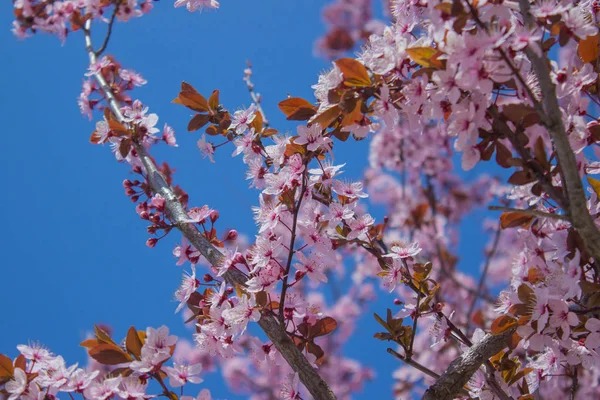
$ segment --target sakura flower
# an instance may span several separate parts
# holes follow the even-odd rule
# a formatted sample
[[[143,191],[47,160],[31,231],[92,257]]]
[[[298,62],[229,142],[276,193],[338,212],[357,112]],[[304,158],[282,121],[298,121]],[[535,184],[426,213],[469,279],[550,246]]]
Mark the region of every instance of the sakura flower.
[[[255,117],[256,107],[253,103],[248,109],[244,110],[239,110],[234,113],[232,123],[231,121],[230,129],[234,129],[237,134],[241,135],[248,131],[252,122]]]
[[[158,352],[170,351],[170,347],[176,344],[177,340],[177,336],[173,335],[169,335],[169,328],[164,325],[157,329],[150,327],[146,328],[146,341],[144,346],[154,350]]]
[[[360,182],[347,183],[337,180],[335,180],[333,184],[333,191],[339,195],[347,197],[351,199],[360,198],[365,198],[369,196],[363,192],[363,184]]]
[[[165,123],[163,130],[162,136],[162,140],[168,145],[174,147],[178,147],[177,142],[176,144],[175,132],[173,128],[167,124]]]
[[[105,56],[104,56],[88,67],[88,72],[85,73],[85,76],[91,76],[100,73],[103,68],[110,67],[111,63],[110,59]]]
[[[108,123],[104,120],[96,122],[96,130],[94,131],[94,135],[97,139],[98,144],[99,143],[105,143],[108,138],[108,137],[110,130]]]
[[[286,382],[284,383],[280,393],[280,398],[283,400],[297,400],[301,398],[300,393],[298,388],[299,384],[299,377],[298,373],[288,375]]]
[[[94,400],[105,400],[119,393],[119,385],[121,384],[122,376],[117,376],[117,377],[105,379],[101,381],[94,381],[84,392],[85,397]]]
[[[354,215],[354,211],[352,206],[354,203],[342,205],[336,202],[332,202],[329,206],[327,214],[323,216],[323,220],[328,221],[329,228],[334,228],[341,222],[350,220]]]
[[[135,86],[142,86],[146,84],[147,82],[140,74],[132,70],[123,69],[119,69],[119,77]]]
[[[143,374],[147,373],[152,372],[160,368],[165,361],[170,357],[170,353],[167,351],[158,351],[155,349],[148,347],[144,345],[141,352],[141,360],[137,360],[130,363],[129,368],[135,371]]]
[[[192,365],[180,364],[174,363],[174,367],[165,367],[163,368],[167,373],[169,377],[169,385],[175,388],[180,387],[188,383],[192,383],[197,384],[202,382],[203,380],[198,376],[202,370],[202,364],[196,364]]]
[[[28,345],[18,345],[17,348],[24,357],[28,360],[33,361],[37,363],[48,361],[51,357],[50,352],[45,348],[39,344],[32,344]]]
[[[186,272],[183,276],[182,281],[179,287],[175,293],[175,299],[180,302],[175,311],[175,313],[179,312],[186,304],[190,297],[198,288],[200,283],[198,279],[196,279],[196,272],[195,267],[193,264],[191,267],[192,271],[191,275]]]
[[[401,282],[402,278],[402,267],[401,263],[396,260],[394,260],[390,269],[382,272],[382,286],[387,289],[391,293],[395,289],[397,284]]]
[[[418,242],[414,242],[410,244],[401,242],[397,242],[392,244],[391,249],[391,253],[385,255],[382,257],[388,257],[396,259],[404,259],[413,257],[420,253],[422,249],[419,246]]]
[[[316,151],[319,149],[326,151],[330,151],[332,142],[331,138],[327,137],[323,135],[323,129],[319,123],[317,123],[308,127],[301,125],[297,127],[297,132],[299,136],[293,140],[295,144],[303,145],[307,145],[307,151]]]
[[[367,235],[369,228],[374,224],[374,220],[372,216],[368,214],[365,214],[357,218],[349,220],[348,224],[352,231],[347,235],[347,240],[352,240],[357,239],[365,241],[369,239]]]
[[[61,389],[68,392],[72,392],[74,391],[79,392],[83,392],[94,380],[98,376],[100,372],[99,370],[92,371],[88,373],[83,368],[79,368],[71,374],[68,384],[67,384],[66,388]]]
[[[5,390],[9,393],[8,400],[15,400],[19,398],[27,388],[27,376],[25,372],[20,368],[14,368],[14,377],[9,381],[5,384]]]
[[[591,318],[586,321],[585,328],[590,332],[585,340],[585,344],[588,349],[593,350],[597,349],[600,345],[600,321],[596,318]]]
[[[223,316],[227,324],[230,325],[234,334],[243,334],[245,331],[249,321],[257,322],[260,318],[260,313],[256,307],[256,303],[254,299],[247,296],[242,296],[237,304],[232,308],[223,311]]]
[[[218,267],[218,271],[217,276],[222,276],[230,269],[234,267],[237,258],[241,256],[241,253],[237,252],[237,247],[235,250],[227,249],[225,251],[224,258],[222,264]]]
[[[198,395],[195,398],[191,396],[183,396],[182,395],[181,400],[212,400],[211,392],[207,389],[202,389]]]
[[[549,317],[548,302],[549,301],[547,288],[535,288],[534,290],[536,297],[536,303],[533,308],[532,317],[532,321],[538,321],[537,328],[538,326],[538,334],[545,327]]]
[[[214,145],[211,143],[206,141],[206,136],[204,133],[201,138],[201,139],[198,140],[197,145],[200,150],[203,157],[204,158],[208,157],[210,161],[214,163],[215,162],[213,157],[215,149]]]
[[[552,310],[552,315],[549,321],[550,326],[554,328],[559,328],[562,330],[562,334],[561,338],[566,339],[569,335],[571,330],[571,326],[575,326],[579,324],[579,320],[575,313],[569,311],[568,304],[563,300],[550,300],[549,305]]]
[[[443,341],[445,342],[451,337],[452,331],[450,328],[446,317],[438,318],[436,315],[436,320],[433,326],[430,328],[429,332],[433,339],[433,343],[431,345],[432,348]],[[453,311],[449,318],[452,318],[454,311]]]
[[[324,265],[318,260],[321,258],[314,255],[310,255],[307,257],[301,252],[297,252],[296,255],[300,262],[293,265],[297,270],[305,273],[311,281],[320,282],[327,282],[328,280],[327,276],[323,273]]]
[[[139,377],[133,376],[129,376],[129,377],[122,379],[120,388],[117,393],[120,398],[125,399],[129,399],[144,400],[153,398],[158,396],[146,394],[148,383],[142,381]]]
[[[341,173],[341,169],[345,166],[345,164],[337,165],[338,166],[327,164],[329,163],[324,163],[320,165],[320,168],[309,169],[310,178],[311,182],[318,183],[322,185],[327,188],[331,187],[333,182],[333,178]]]

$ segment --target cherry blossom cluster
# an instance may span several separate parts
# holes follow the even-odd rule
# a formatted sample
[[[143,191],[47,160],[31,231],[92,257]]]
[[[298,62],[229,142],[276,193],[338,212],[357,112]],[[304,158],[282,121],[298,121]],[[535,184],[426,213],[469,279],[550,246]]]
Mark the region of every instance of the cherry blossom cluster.
[[[93,359],[128,369],[112,375],[84,371],[86,386],[74,388],[89,398],[130,397],[146,398],[146,381],[151,378],[161,384],[168,375],[172,386],[197,381],[198,366],[191,359],[217,360],[232,390],[262,398],[300,399],[299,377],[270,343],[252,335],[252,322],[272,317],[341,398],[349,397],[372,373],[339,351],[373,294],[372,280],[398,297],[385,316],[375,316],[384,329],[375,338],[396,343],[399,351],[387,350],[405,363],[395,372],[397,398],[420,394],[437,380],[454,359],[489,336],[510,334],[505,349],[491,356],[471,378],[464,393],[476,398],[564,398],[570,394],[589,399],[598,397],[600,330],[599,267],[587,237],[581,233],[576,216],[584,211],[598,228],[600,182],[591,176],[599,172],[599,94],[598,8],[597,2],[425,0],[385,2],[393,17],[389,27],[373,20],[370,1],[339,0],[325,9],[326,23],[332,28],[318,46],[327,56],[338,56],[369,36],[357,59],[341,57],[313,86],[317,104],[291,96],[278,104],[288,120],[302,121],[291,134],[270,128],[246,71],[245,78],[255,103],[231,113],[220,103],[218,89],[206,98],[185,82],[174,102],[195,111],[187,131],[205,130],[197,144],[203,156],[214,162],[214,151],[230,143],[246,165],[249,186],[260,191],[254,212],[258,233],[248,244],[232,229],[219,239],[214,225],[220,214],[208,207],[189,207],[187,193],[173,185],[169,165],[156,166],[175,195],[173,199],[154,193],[142,154],[159,141],[176,146],[172,127],[157,128],[158,117],[126,92],[146,82],[138,73],[124,69],[111,57],[103,55],[114,19],[125,21],[150,10],[151,1],[23,1],[15,1],[15,34],[22,37],[38,30],[64,37],[81,28],[89,39],[91,19],[109,23],[107,37],[100,50],[87,49],[92,61],[78,104],[85,115],[104,110],[90,141],[110,145],[118,161],[126,161],[140,178],[122,183],[140,218],[149,222],[149,247],[177,227],[166,210],[168,202],[177,202],[187,213],[187,221],[220,253],[221,263],[209,262],[185,239],[173,250],[178,265],[191,264],[174,296],[194,330],[195,350],[188,349],[187,364],[162,367],[173,355],[175,340],[165,328],[129,333],[124,348],[101,332],[86,346]],[[500,222],[484,222],[491,234],[479,281],[457,270],[458,259],[452,252],[460,237],[460,225],[478,206],[499,202]],[[77,370],[63,366],[49,375],[67,379],[58,386],[43,379],[43,364],[25,355],[7,363],[10,374],[0,377],[10,398],[62,389]],[[333,149],[350,138],[361,141],[371,136],[368,168],[363,182],[342,179],[343,164],[334,164]],[[453,158],[460,153],[462,170],[470,170],[494,158],[495,164],[512,172],[508,181],[483,175],[468,183],[453,167]],[[350,269],[352,284],[328,306],[322,292]],[[585,210],[573,210],[572,173],[588,181]],[[175,5],[192,11],[218,8],[216,0],[176,0]],[[380,224],[366,210],[367,191],[372,202],[384,205],[387,215]],[[565,134],[569,154],[575,157],[573,172],[559,139]],[[198,264],[209,264],[201,279],[196,276]],[[244,284],[231,284],[231,276],[242,275]],[[29,355],[44,350],[25,348]]]
[[[409,238],[428,245],[420,255],[440,267],[431,276],[442,285],[437,295],[453,313],[456,326],[467,329],[475,323],[488,330],[492,321],[518,327],[517,334],[522,340],[499,357],[498,362],[508,360],[524,367],[519,374],[499,378],[507,392],[517,396],[539,391],[550,398],[562,398],[573,388],[572,381],[579,382],[578,396],[596,398],[597,358],[595,335],[597,302],[589,297],[597,287],[597,266],[566,217],[560,191],[564,186],[544,113],[540,111],[542,85],[532,64],[536,57],[546,57],[554,47],[560,47],[560,60],[549,62],[562,120],[581,175],[597,174],[597,118],[590,114],[598,102],[596,60],[598,56],[597,6],[592,2],[492,2],[392,2],[394,22],[380,34],[371,36],[359,58],[365,70],[336,62],[333,69],[320,77],[315,93],[319,103],[319,116],[348,108],[348,97],[368,104],[350,130],[361,138],[374,131],[370,159],[373,169],[366,174],[371,197],[376,199],[379,190],[390,214],[388,241]],[[503,236],[493,247],[498,256],[489,257],[486,268],[497,280],[502,269],[511,271],[510,288],[501,293],[498,307],[488,303],[474,313],[472,295],[482,296],[481,287],[450,269],[456,260],[446,252],[453,235],[446,225],[457,222],[473,205],[482,204],[493,198],[516,207],[534,209],[538,214],[507,212],[502,217]],[[462,168],[467,170],[496,154],[496,162],[503,168],[519,168],[509,179],[512,190],[485,179],[461,196],[461,178],[450,175],[452,150],[462,153]],[[432,325],[428,341],[417,335],[413,343],[454,339],[465,344],[446,318],[421,322]],[[414,323],[419,315],[418,297],[403,289],[399,318],[410,316]],[[358,269],[355,279],[363,279],[381,271],[381,262],[367,259]],[[474,376],[471,395],[492,396],[484,374]],[[441,350],[432,355],[422,345],[417,353],[423,365],[438,368]],[[591,176],[587,208],[592,216],[597,216],[597,182]],[[408,365],[403,369],[398,394],[426,387],[406,383]],[[402,270],[400,266],[381,272],[385,285]],[[457,357],[458,346],[448,346],[448,363]],[[413,383],[421,380],[422,372],[412,370]],[[382,176],[380,167],[396,173]],[[521,379],[527,382],[526,389],[515,384]],[[350,95],[344,86],[356,87]],[[533,26],[523,15],[533,16]],[[411,246],[400,247],[409,255]],[[507,317],[493,321],[501,313]]]
[[[154,0],[145,0],[141,1],[135,0],[63,0],[13,0],[15,17],[13,24],[13,33],[20,38],[24,38],[38,31],[58,36],[63,42],[69,33],[81,30],[86,20],[91,18],[103,22],[112,24],[115,18],[120,21],[126,21],[146,14],[152,10]]]
[[[149,399],[164,395],[169,397],[173,390],[178,390],[182,395],[179,399],[192,400],[211,400],[211,395],[207,389],[201,390],[197,396],[183,396],[184,386],[190,384],[197,384],[203,381],[199,376],[202,371],[202,365],[174,362],[172,367],[164,365],[171,359],[177,343],[177,337],[169,334],[169,329],[164,326],[157,329],[148,327],[146,331],[136,331],[131,327],[124,345],[119,345],[112,340],[105,329],[96,326],[96,338],[88,339],[81,344],[88,349],[91,360],[87,368],[81,368],[76,364],[68,366],[63,358],[55,355],[41,345],[17,345],[20,354],[14,361],[4,355],[0,355],[2,366],[0,381],[9,400],[23,399],[27,400],[56,399],[63,393],[72,398],[77,395],[89,400],[124,399]],[[150,381],[156,381],[156,387],[150,385]]]

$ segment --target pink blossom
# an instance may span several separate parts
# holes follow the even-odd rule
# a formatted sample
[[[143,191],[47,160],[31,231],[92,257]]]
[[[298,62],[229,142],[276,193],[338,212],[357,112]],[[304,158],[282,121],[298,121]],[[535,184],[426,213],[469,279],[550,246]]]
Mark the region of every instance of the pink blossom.
[[[188,383],[198,384],[204,380],[198,376],[202,370],[202,364],[197,364],[191,365],[174,363],[174,367],[165,367],[163,368],[167,373],[169,377],[169,385],[175,388],[180,387]]]
[[[208,157],[210,161],[214,163],[215,162],[213,158],[214,153],[215,149],[214,145],[211,143],[206,141],[206,136],[204,133],[201,138],[201,139],[198,140],[197,145],[200,150],[202,155],[204,158]]]

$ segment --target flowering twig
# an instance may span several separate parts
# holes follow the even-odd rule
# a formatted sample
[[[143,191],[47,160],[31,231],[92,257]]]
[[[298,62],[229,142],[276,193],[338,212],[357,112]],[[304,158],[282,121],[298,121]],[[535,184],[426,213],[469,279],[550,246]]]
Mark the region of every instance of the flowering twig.
[[[258,110],[261,114],[263,118],[263,123],[265,127],[269,127],[269,123],[261,104],[261,99],[259,95],[254,91],[254,85],[251,81],[252,71],[252,67],[251,62],[247,59],[247,66],[248,68],[244,70],[244,81],[245,81],[251,97]]]
[[[192,245],[214,266],[221,265],[223,258],[221,252],[212,245],[190,220],[183,206],[158,169],[154,161],[143,146],[138,143],[134,143],[134,147],[140,160],[144,167],[152,192],[161,195],[165,200],[165,209],[169,218],[175,226]],[[294,371],[298,373],[300,379],[307,389],[316,400],[336,400],[336,397],[327,384],[319,375],[306,358],[297,348],[287,334],[284,329],[270,312],[263,312],[258,323],[273,344]],[[110,108],[120,123],[126,123],[118,103],[106,81],[99,71],[93,74],[107,100]],[[246,286],[246,276],[235,267],[224,273],[225,280],[231,285]],[[96,62],[96,55],[93,50],[90,33],[91,21],[87,20],[84,28],[86,47],[91,65]]]

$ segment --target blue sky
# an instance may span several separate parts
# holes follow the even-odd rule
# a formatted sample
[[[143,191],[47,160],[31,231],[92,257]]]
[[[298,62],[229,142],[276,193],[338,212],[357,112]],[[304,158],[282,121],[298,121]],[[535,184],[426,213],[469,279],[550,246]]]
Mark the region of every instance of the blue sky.
[[[175,266],[171,252],[178,233],[151,250],[145,246],[146,228],[123,191],[121,182],[130,175],[126,166],[116,163],[109,150],[88,143],[94,124],[80,115],[76,102],[87,63],[80,33],[70,36],[64,46],[54,37],[39,35],[21,42],[11,35],[11,2],[4,1],[0,10],[0,47],[5,55],[0,74],[0,121],[4,131],[0,162],[3,173],[0,201],[3,228],[0,234],[2,328],[0,332],[0,352],[14,357],[17,344],[38,340],[71,363],[85,361],[85,351],[77,346],[95,323],[106,323],[115,328],[117,337],[123,336],[130,325],[138,327],[168,325],[178,336],[191,337],[179,315],[173,315],[172,293],[179,283],[181,269]],[[231,110],[249,105],[250,99],[242,78],[246,60],[253,61],[255,87],[264,96],[264,110],[275,128],[292,131],[296,125],[286,121],[275,105],[288,94],[313,99],[311,86],[329,63],[313,56],[313,43],[325,30],[319,13],[325,1],[223,1],[220,11],[199,15],[173,8],[170,0],[155,2],[155,9],[144,18],[116,24],[107,54],[115,55],[122,65],[140,72],[149,83],[132,93],[160,116],[159,126],[166,122],[175,127],[179,148],[156,147],[154,154],[178,170],[174,179],[189,192],[193,206],[206,204],[220,211],[219,230],[232,227],[252,236],[255,230],[250,207],[257,203],[257,192],[247,190],[242,161],[230,158],[231,148],[217,153],[215,165],[201,159],[195,144],[199,134],[185,132],[189,114],[183,107],[171,104],[183,79],[206,95],[218,87],[222,103]],[[376,368],[377,377],[356,399],[391,395],[391,374],[398,363],[385,352],[387,345],[371,337],[378,329],[371,311],[384,312],[389,303],[378,302],[364,315],[355,338],[346,346],[348,355]],[[367,163],[366,144],[349,142],[336,147],[336,162],[350,161],[345,169],[348,177],[359,178]],[[471,271],[478,267],[485,238],[478,227],[466,226],[459,254]],[[206,384],[217,398],[237,398],[229,394],[217,373],[207,377]],[[103,34],[96,31],[96,44]]]

